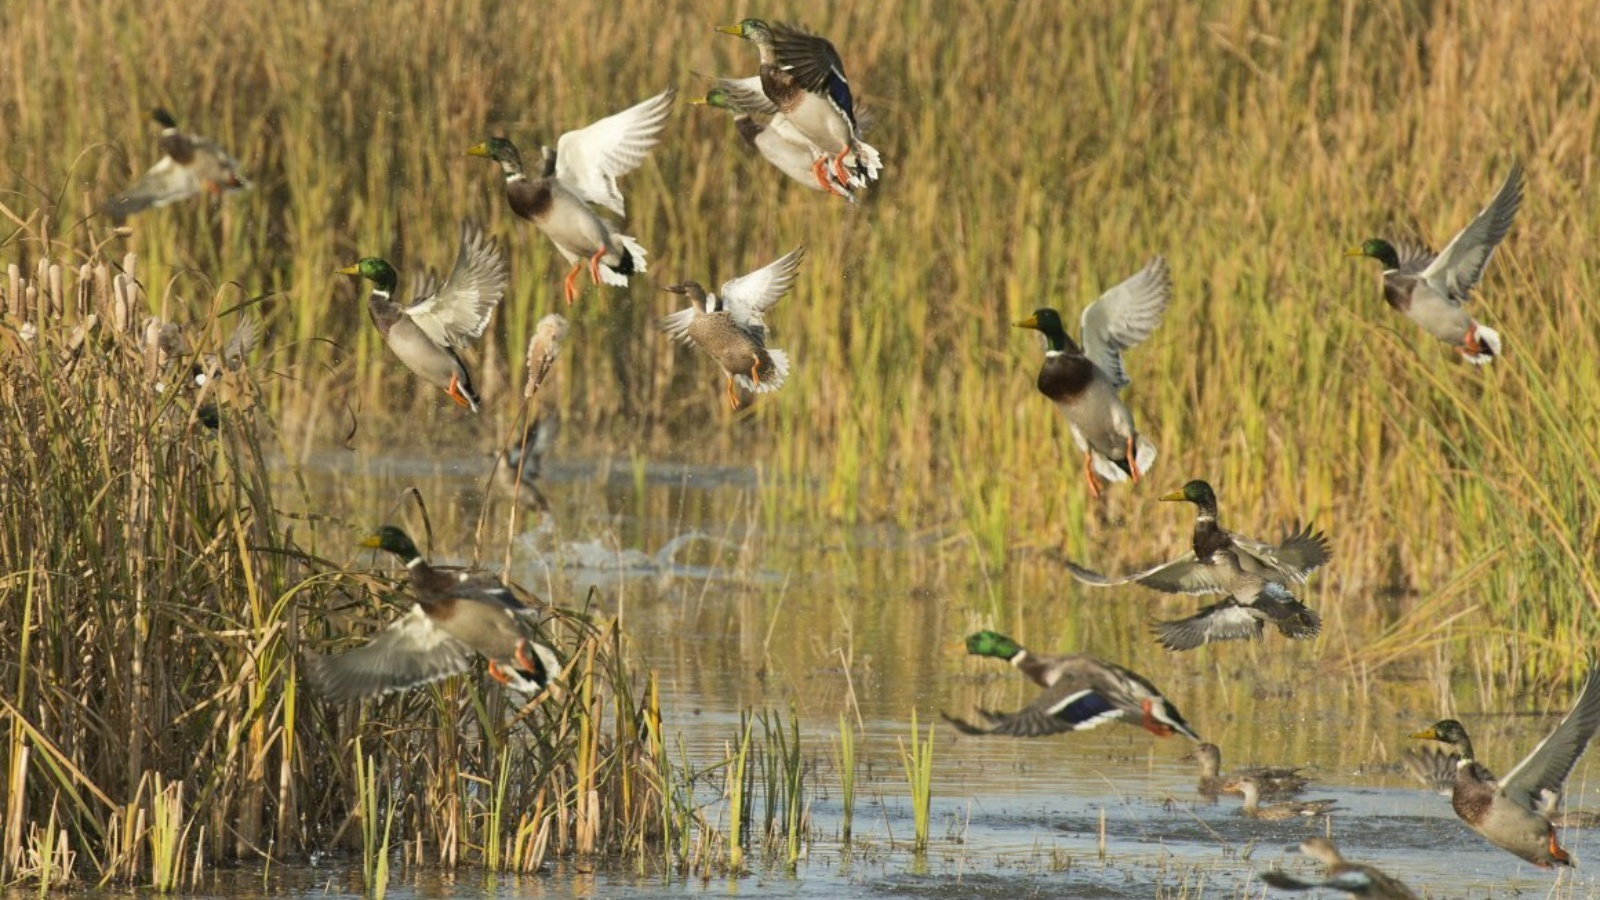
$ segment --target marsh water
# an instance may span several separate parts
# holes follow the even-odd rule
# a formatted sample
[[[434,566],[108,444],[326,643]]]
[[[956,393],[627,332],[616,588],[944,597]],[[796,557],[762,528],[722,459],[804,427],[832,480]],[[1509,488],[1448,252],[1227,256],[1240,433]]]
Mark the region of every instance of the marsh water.
[[[389,891],[394,897],[507,895],[629,897],[756,893],[775,896],[1261,896],[1252,870],[1281,865],[1309,875],[1314,865],[1289,849],[1310,834],[1330,833],[1350,857],[1378,865],[1432,896],[1600,895],[1600,831],[1565,830],[1562,840],[1581,865],[1558,878],[1485,844],[1456,820],[1446,799],[1411,781],[1398,764],[1410,733],[1450,713],[1466,721],[1487,764],[1504,772],[1548,732],[1569,700],[1488,695],[1427,652],[1371,670],[1345,663],[1362,627],[1318,596],[1316,577],[1307,595],[1327,619],[1320,640],[1222,644],[1185,655],[1164,652],[1149,639],[1148,622],[1184,613],[1195,601],[1157,598],[1140,589],[1092,593],[1065,578],[1051,537],[1022,538],[999,566],[957,525],[922,530],[783,521],[784,492],[753,468],[579,455],[561,448],[546,465],[547,516],[519,508],[509,575],[542,596],[574,604],[586,596],[620,618],[640,660],[659,673],[664,720],[679,754],[704,765],[722,758],[747,710],[800,720],[811,838],[795,871],[753,850],[745,878],[701,881],[618,867],[585,872],[558,862],[536,876],[505,878],[401,869]],[[1315,778],[1307,797],[1335,797],[1341,808],[1330,818],[1282,823],[1245,820],[1232,799],[1211,802],[1197,794],[1189,742],[1121,725],[1036,741],[962,736],[939,718],[940,710],[970,717],[976,707],[1011,709],[1030,701],[1033,691],[1001,661],[967,657],[961,639],[988,626],[1044,652],[1086,651],[1126,665],[1154,680],[1204,738],[1222,746],[1225,767],[1254,763],[1304,766]],[[447,548],[469,545],[484,494],[487,460],[325,451],[308,455],[297,471],[315,501],[351,523],[398,516],[403,489],[415,485],[428,500],[438,562],[468,562]],[[359,861],[329,855],[313,865],[244,877],[223,892],[360,893]],[[1084,524],[1091,541],[1141,527],[1181,551],[1191,521],[1186,510],[1114,496],[1104,517]],[[912,739],[912,716],[934,740],[933,820],[929,850],[915,855],[902,747]],[[857,801],[851,841],[842,841],[837,738],[842,718],[859,728]],[[1569,784],[1568,807],[1600,808],[1600,772],[1585,759]],[[485,533],[505,534],[513,505],[490,494]],[[344,558],[331,542],[320,551],[351,565],[389,566],[352,546]],[[1236,521],[1240,530],[1275,535],[1280,523]],[[718,821],[716,790],[704,786],[701,799]]]

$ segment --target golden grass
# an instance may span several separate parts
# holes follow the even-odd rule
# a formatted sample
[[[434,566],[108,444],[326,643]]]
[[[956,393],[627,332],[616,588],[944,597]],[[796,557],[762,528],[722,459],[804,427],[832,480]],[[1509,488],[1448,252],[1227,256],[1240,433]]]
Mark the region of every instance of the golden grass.
[[[45,257],[74,269],[134,250],[153,314],[198,322],[262,296],[272,335],[256,359],[264,417],[292,458],[344,442],[375,454],[397,430],[475,451],[509,435],[521,412],[522,350],[538,316],[558,308],[560,263],[545,238],[508,212],[493,168],[460,152],[500,131],[528,146],[674,85],[681,95],[662,147],[626,182],[630,232],[650,250],[651,271],[626,293],[589,287],[567,314],[575,326],[552,401],[593,450],[752,462],[772,488],[758,508],[765,518],[890,522],[949,535],[944,552],[970,553],[987,576],[969,606],[1006,631],[1037,604],[1002,573],[1018,550],[1058,550],[1108,570],[1163,555],[1182,543],[1188,517],[1145,501],[1196,476],[1217,486],[1226,521],[1265,537],[1269,522],[1309,516],[1332,532],[1337,556],[1308,597],[1345,636],[1334,654],[1357,669],[1445,645],[1478,671],[1566,678],[1595,636],[1600,374],[1595,272],[1578,236],[1593,234],[1599,28],[1585,3],[1139,3],[1098,8],[917,0],[873,6],[651,9],[606,0],[547,17],[538,4],[141,4],[85,0],[10,23],[1,38],[0,116],[8,125],[0,246],[28,274]],[[142,782],[163,732],[134,730],[131,754],[75,774],[88,733],[127,733],[118,720],[19,737],[41,695],[72,709],[92,692],[137,720],[185,725],[235,809],[217,810],[206,839],[237,854],[289,829],[301,804],[273,794],[295,768],[291,609],[306,591],[327,607],[312,523],[279,517],[251,431],[208,444],[177,398],[133,409],[126,397],[48,389],[36,401],[93,429],[126,410],[133,429],[94,450],[66,435],[6,430],[3,507],[34,510],[0,532],[0,602],[18,624],[54,615],[66,598],[91,604],[88,624],[14,629],[17,657],[69,670],[54,695],[22,674],[6,689],[10,778],[49,739],[53,782],[97,821]],[[888,167],[858,209],[789,186],[738,145],[725,115],[682,105],[714,75],[752,71],[752,48],[710,28],[749,12],[807,22],[839,45]],[[1159,252],[1171,261],[1175,299],[1164,326],[1129,358],[1131,403],[1163,453],[1147,484],[1089,502],[1062,424],[1032,387],[1038,342],[1008,324],[1041,304],[1075,310]],[[469,214],[511,239],[514,286],[478,359],[486,413],[471,423],[397,366],[364,317],[361,288],[332,269],[373,252],[399,263],[450,258],[458,219]],[[1371,233],[1415,233],[1439,245],[1485,203],[1515,158],[1529,169],[1526,201],[1473,311],[1506,336],[1506,359],[1473,371],[1380,303],[1375,266],[1340,254]],[[788,385],[740,418],[725,413],[710,365],[655,333],[653,319],[674,305],[652,287],[690,277],[716,284],[803,242],[809,255],[796,288],[768,318],[797,363]],[[235,152],[258,187],[215,208],[199,202],[140,215],[119,239],[94,210],[152,161],[156,141],[144,111],[159,103]],[[52,321],[10,283],[0,315],[9,383],[93,361],[66,345],[84,310],[69,311],[46,354],[20,344],[20,323]],[[161,506],[138,473],[160,471],[174,489]],[[157,687],[171,670],[198,678],[174,693]],[[174,529],[222,537],[187,545],[167,539]],[[87,663],[76,650],[103,638],[111,651]],[[197,725],[191,706],[228,712]],[[557,830],[562,847],[596,838]],[[145,656],[156,641],[185,658]],[[110,573],[116,592],[87,590]]]

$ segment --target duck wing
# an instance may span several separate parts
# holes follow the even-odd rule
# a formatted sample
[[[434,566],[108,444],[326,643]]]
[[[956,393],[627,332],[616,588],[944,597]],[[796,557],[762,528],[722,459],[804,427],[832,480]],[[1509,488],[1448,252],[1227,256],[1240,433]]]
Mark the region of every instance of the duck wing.
[[[1130,383],[1121,364],[1121,352],[1145,341],[1158,325],[1170,298],[1170,279],[1165,259],[1158,255],[1139,272],[1107,291],[1083,311],[1080,322],[1084,355],[1108,376],[1115,387],[1120,388]]]
[[[805,252],[802,246],[758,270],[722,283],[719,295],[735,323],[745,328],[765,332],[763,315],[792,287]]]
[[[1521,165],[1516,163],[1494,198],[1444,249],[1420,274],[1439,294],[1458,306],[1466,301],[1472,288],[1478,283],[1495,249],[1508,232],[1521,201],[1523,177]]]
[[[776,24],[771,27],[774,49],[779,65],[791,75],[799,85],[809,92],[824,96],[843,114],[853,127],[856,121],[853,96],[844,72],[842,60],[833,44],[824,38],[787,25]]]
[[[625,202],[616,180],[636,169],[658,141],[676,90],[670,89],[623,111],[599,120],[581,129],[563,134],[557,142],[555,172],[556,178],[586,202],[606,207],[620,216],[625,216]]]
[[[1600,724],[1600,670],[1592,656],[1588,662],[1588,673],[1583,687],[1571,710],[1545,739],[1499,782],[1502,791],[1522,808],[1537,811],[1546,806],[1554,796],[1558,796],[1577,759],[1582,755]]]
[[[1082,567],[1070,561],[1065,562],[1066,569],[1079,581],[1099,588],[1134,582],[1167,593],[1202,594],[1221,593],[1227,591],[1210,567],[1200,564],[1193,550],[1174,560],[1154,565],[1146,569],[1121,576],[1107,576]]]
[[[406,689],[461,673],[469,668],[474,654],[466,645],[434,624],[419,605],[393,623],[370,642],[353,650],[326,656],[307,655],[306,660],[311,681],[321,695],[332,701],[347,701]]]
[[[495,240],[486,236],[481,225],[473,220],[463,220],[456,263],[442,286],[435,286],[435,279],[428,275],[418,280],[413,299],[403,310],[435,345],[442,347],[460,347],[468,340],[482,335],[496,305],[500,302],[509,283],[509,271],[506,259]]]
[[[1277,545],[1251,539],[1230,533],[1234,547],[1238,550],[1241,568],[1274,581],[1305,582],[1311,571],[1326,563],[1331,556],[1331,546],[1324,532],[1313,532],[1309,524],[1302,528],[1297,522]]]

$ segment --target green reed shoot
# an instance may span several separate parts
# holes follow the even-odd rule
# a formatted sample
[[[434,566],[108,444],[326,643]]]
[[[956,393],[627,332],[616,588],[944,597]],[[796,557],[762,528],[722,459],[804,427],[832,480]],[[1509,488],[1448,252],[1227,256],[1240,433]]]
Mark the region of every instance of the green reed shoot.
[[[389,877],[389,854],[391,830],[396,806],[393,793],[384,783],[378,760],[363,753],[362,744],[358,739],[354,744],[359,793],[359,811],[361,826],[363,873],[366,894],[378,900],[385,896]],[[386,802],[380,807],[380,795]]]
[[[909,784],[914,826],[914,850],[918,853],[925,851],[928,845],[931,812],[933,753],[934,732],[931,723],[925,741],[920,739],[916,710],[912,710],[911,747],[906,746],[903,740],[897,739],[900,747],[905,773]]]
[[[856,796],[856,779],[857,773],[855,739],[855,731],[847,717],[842,713],[838,716],[839,728],[837,747],[837,767],[840,780],[841,802],[841,838],[847,845],[851,839],[854,807]]]

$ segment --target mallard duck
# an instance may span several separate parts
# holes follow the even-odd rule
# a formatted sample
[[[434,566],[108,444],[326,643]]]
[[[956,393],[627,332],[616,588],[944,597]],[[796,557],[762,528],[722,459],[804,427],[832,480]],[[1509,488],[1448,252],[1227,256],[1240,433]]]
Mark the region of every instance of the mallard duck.
[[[1316,836],[1300,844],[1301,852],[1321,862],[1325,867],[1324,878],[1314,881],[1304,880],[1279,870],[1270,870],[1257,873],[1260,880],[1273,887],[1294,891],[1306,890],[1325,887],[1376,900],[1419,900],[1416,894],[1400,881],[1373,867],[1347,862],[1332,841]]]
[[[416,375],[441,388],[460,405],[477,413],[481,401],[473,386],[469,372],[458,352],[470,340],[482,335],[510,280],[506,259],[496,240],[486,237],[480,224],[466,219],[462,224],[459,252],[450,275],[441,286],[433,276],[425,277],[413,288],[412,298],[405,306],[392,301],[398,277],[390,264],[381,258],[367,257],[352,265],[338,270],[338,274],[355,275],[374,282],[367,306],[372,321],[399,360]]]
[[[676,91],[670,89],[628,109],[561,136],[555,149],[541,147],[541,168],[537,177],[531,178],[525,173],[518,149],[506,138],[492,138],[467,149],[467,155],[488,158],[499,164],[504,178],[507,199],[512,210],[545,232],[571,267],[563,282],[565,300],[570,305],[577,295],[576,278],[586,261],[593,281],[626,288],[629,276],[647,272],[646,252],[633,237],[615,232],[615,226],[594,211],[590,204],[604,207],[619,216],[625,216],[625,202],[616,180],[636,169],[657,142]]]
[[[979,713],[988,723],[988,728],[974,725],[945,713],[940,714],[961,732],[974,735],[997,734],[1019,737],[1034,737],[1093,728],[1110,721],[1122,720],[1137,724],[1161,738],[1178,732],[1195,741],[1201,740],[1176,709],[1147,679],[1125,668],[1084,655],[1036,656],[1005,635],[986,630],[967,637],[968,653],[1007,660],[1045,690],[1033,703],[1012,714],[979,709]]]
[[[508,496],[515,497],[541,511],[547,510],[550,505],[536,484],[541,472],[542,461],[553,446],[560,424],[559,412],[554,407],[536,412],[519,439],[513,441],[498,454],[495,472],[496,482]]]
[[[129,190],[110,199],[102,208],[118,225],[129,216],[150,207],[160,208],[196,195],[203,190],[215,195],[249,188],[249,182],[238,172],[238,163],[215,143],[198,135],[180,132],[173,116],[165,109],[158,108],[152,111],[152,117],[163,129],[159,144],[163,157],[142,176]]]
[[[487,657],[489,675],[510,688],[533,695],[545,689],[562,669],[554,650],[530,638],[526,620],[536,611],[523,604],[496,576],[483,572],[430,567],[403,529],[386,525],[362,542],[362,546],[386,550],[400,558],[407,566],[409,583],[418,601],[413,609],[364,646],[337,655],[307,657],[308,672],[319,693],[330,700],[345,701],[402,690],[464,672],[475,654]]]
[[[668,286],[665,290],[689,297],[692,306],[659,319],[661,331],[684,342],[698,345],[718,363],[726,377],[727,397],[731,407],[738,410],[740,403],[734,389],[735,382],[748,391],[763,393],[780,389],[790,369],[786,352],[766,346],[766,328],[762,315],[792,287],[805,248],[799,247],[759,270],[723,283],[718,294],[708,293],[701,284],[691,281]]]
[[[1414,750],[1408,750],[1402,757],[1403,764],[1410,774],[1434,792],[1447,796],[1453,796],[1460,755],[1434,746],[1425,746]],[[1555,827],[1586,829],[1600,827],[1600,812],[1583,809],[1559,809],[1560,796],[1546,796],[1539,810]]]
[[[254,313],[244,313],[238,319],[234,328],[218,353],[201,353],[191,367],[191,378],[195,387],[202,387],[229,372],[236,372],[244,367],[247,355],[259,344],[264,329],[260,316]]]
[[[1337,801],[1329,799],[1304,801],[1288,801],[1264,806],[1260,805],[1262,786],[1256,778],[1249,776],[1236,776],[1221,784],[1222,792],[1242,794],[1244,799],[1241,811],[1244,816],[1262,820],[1279,821],[1327,814],[1336,807]]]
[[[1261,796],[1266,798],[1291,796],[1304,790],[1309,780],[1296,768],[1278,767],[1251,767],[1239,770],[1229,776],[1220,774],[1221,762],[1220,748],[1210,743],[1201,743],[1193,752],[1185,757],[1198,762],[1201,773],[1197,788],[1202,795],[1215,796],[1223,791],[1223,786],[1233,779],[1247,777],[1255,779]]]
[[[1521,165],[1516,163],[1493,200],[1436,256],[1423,246],[1403,241],[1399,249],[1384,239],[1372,238],[1346,252],[1346,256],[1375,258],[1383,264],[1384,300],[1439,340],[1453,346],[1472,365],[1486,365],[1501,353],[1502,341],[1497,331],[1475,321],[1463,308],[1483,274],[1497,245],[1502,241],[1511,226],[1522,197],[1523,178]]]
[[[727,85],[720,81],[703,99],[691,101],[694,105],[706,105],[733,113],[737,132],[744,141],[777,169],[794,181],[810,189],[841,196],[851,203],[857,202],[850,184],[839,180],[830,167],[822,166],[820,182],[816,162],[824,158],[811,143],[795,133],[781,112],[774,110],[770,124],[764,125],[755,119],[748,110],[742,108]]]
[[[837,194],[825,172],[831,158],[833,178],[839,183],[860,187],[877,178],[882,165],[877,151],[860,139],[855,104],[841,58],[828,40],[785,25],[769,25],[761,19],[747,18],[734,25],[718,26],[719,31],[746,39],[757,46],[760,59],[760,79],[763,92],[799,135],[819,152],[811,170],[818,185]]]
[[[1136,484],[1157,458],[1156,447],[1137,432],[1131,412],[1118,396],[1121,389],[1131,383],[1122,366],[1121,353],[1145,341],[1156,328],[1169,301],[1170,284],[1166,261],[1158,255],[1138,273],[1106,292],[1084,309],[1080,320],[1082,347],[1068,336],[1058,311],[1043,307],[1015,326],[1038,330],[1045,336],[1045,361],[1037,380],[1038,390],[1052,401],[1068,421],[1074,441],[1085,456],[1084,471],[1093,497],[1101,495],[1100,478],[1117,483],[1131,478]]]
[[[1460,819],[1490,842],[1535,865],[1547,868],[1557,865],[1573,865],[1570,855],[1559,845],[1548,811],[1556,805],[1567,777],[1600,725],[1600,673],[1591,657],[1585,683],[1571,710],[1545,739],[1507,775],[1498,781],[1486,767],[1476,761],[1469,737],[1460,722],[1449,718],[1411,735],[1412,739],[1433,740],[1451,745],[1458,755],[1451,805]]]
[[[1223,601],[1203,608],[1192,618],[1156,624],[1158,640],[1170,650],[1190,650],[1212,641],[1261,638],[1266,623],[1274,624],[1287,638],[1302,639],[1313,637],[1320,632],[1320,617],[1294,597],[1286,585],[1305,582],[1310,572],[1327,561],[1331,552],[1325,535],[1307,528],[1291,530],[1278,546],[1251,540],[1221,528],[1217,523],[1217,504],[1213,488],[1204,480],[1191,480],[1180,490],[1160,497],[1164,501],[1189,501],[1197,507],[1191,550],[1174,560],[1123,576],[1108,577],[1069,562],[1066,567],[1079,581],[1096,586],[1111,586],[1134,582],[1168,593],[1227,594]]]

